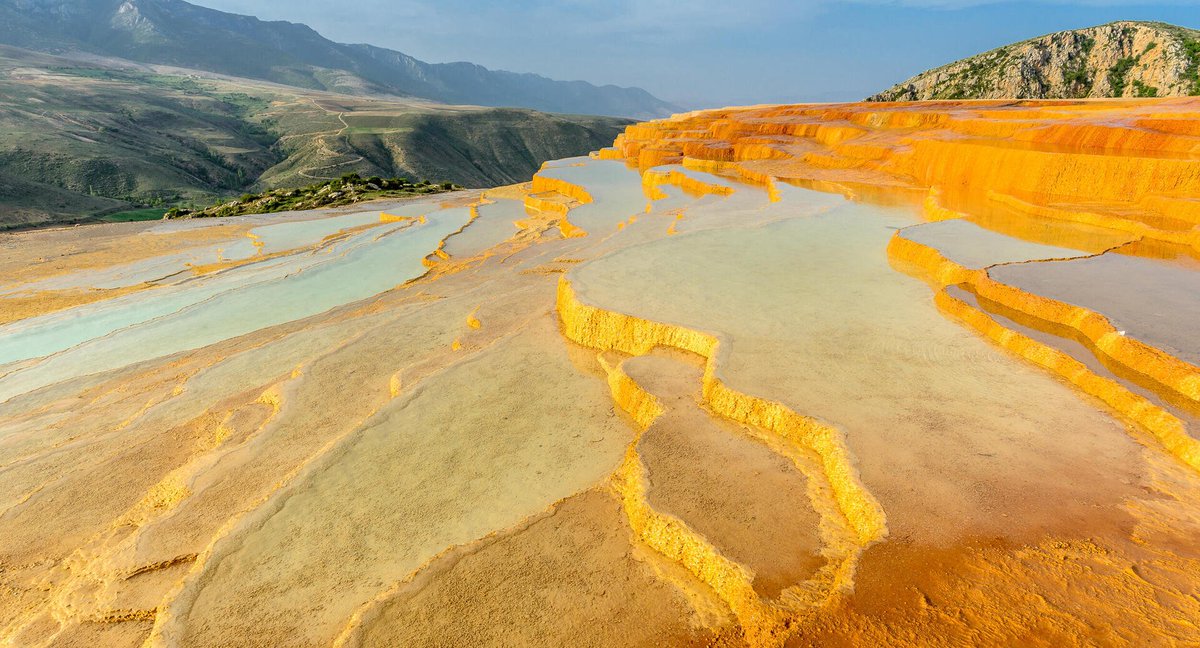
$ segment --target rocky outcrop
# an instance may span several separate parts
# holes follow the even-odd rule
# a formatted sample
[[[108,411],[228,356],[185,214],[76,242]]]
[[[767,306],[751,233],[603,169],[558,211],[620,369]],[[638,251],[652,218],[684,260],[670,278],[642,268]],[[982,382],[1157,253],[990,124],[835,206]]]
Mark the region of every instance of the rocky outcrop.
[[[869,101],[908,101],[942,99],[1052,99],[1056,98],[1188,96],[1200,94],[1200,31],[1159,23],[1123,21],[1090,28],[1059,32],[999,48],[922,73],[872,97]]]

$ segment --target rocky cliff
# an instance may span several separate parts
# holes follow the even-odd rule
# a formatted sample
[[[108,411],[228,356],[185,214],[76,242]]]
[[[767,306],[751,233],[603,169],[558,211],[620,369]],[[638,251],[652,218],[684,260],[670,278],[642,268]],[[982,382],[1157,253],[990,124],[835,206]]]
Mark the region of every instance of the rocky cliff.
[[[1200,94],[1200,31],[1159,23],[1123,21],[1095,27],[1060,32],[1002,47],[922,73],[870,98],[871,101],[908,101],[938,99],[1036,99],[1059,98],[1184,96]]]

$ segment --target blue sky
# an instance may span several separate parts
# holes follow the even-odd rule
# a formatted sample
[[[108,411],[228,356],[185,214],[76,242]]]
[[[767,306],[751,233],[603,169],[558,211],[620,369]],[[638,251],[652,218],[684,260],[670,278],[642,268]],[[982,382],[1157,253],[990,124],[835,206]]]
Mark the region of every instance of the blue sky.
[[[1046,33],[1124,19],[1157,20],[1200,29],[1200,0],[1059,0],[1015,2],[995,0],[357,0],[348,3],[325,0],[191,0],[197,4],[262,18],[306,23],[335,41],[368,43],[396,49],[431,62],[470,61],[493,68],[538,73],[555,78],[640,86],[664,99],[689,107],[775,102],[855,100],[923,70],[997,46]]]

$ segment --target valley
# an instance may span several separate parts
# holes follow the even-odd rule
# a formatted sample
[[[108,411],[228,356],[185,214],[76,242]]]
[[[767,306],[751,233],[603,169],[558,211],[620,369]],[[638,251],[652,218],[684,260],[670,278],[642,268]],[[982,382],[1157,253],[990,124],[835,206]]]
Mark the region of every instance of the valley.
[[[629,120],[603,117],[553,115],[530,110],[452,106],[412,99],[348,96],[172,68],[138,65],[121,60],[65,58],[0,46],[0,229],[91,222],[135,207],[204,207],[248,192],[281,187],[296,188],[353,173],[483,187],[526,180],[544,160],[587,152],[610,141]]]

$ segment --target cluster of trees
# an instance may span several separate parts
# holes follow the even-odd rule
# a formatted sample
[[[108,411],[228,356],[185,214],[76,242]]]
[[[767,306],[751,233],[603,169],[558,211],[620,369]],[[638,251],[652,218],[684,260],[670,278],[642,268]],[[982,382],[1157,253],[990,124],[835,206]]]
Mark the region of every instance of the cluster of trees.
[[[407,178],[401,177],[382,178],[378,176],[373,176],[366,178],[361,177],[358,173],[347,173],[337,180],[327,182],[335,191],[348,186],[360,187],[369,190],[380,190],[385,191],[410,189],[416,187],[423,187],[434,186],[434,184],[427,180],[412,182]],[[444,182],[437,186],[444,190],[451,190],[455,186],[449,182]],[[319,189],[323,184],[309,186],[310,189]]]
[[[259,193],[245,193],[235,200],[199,210],[180,208],[171,209],[166,214],[165,218],[238,215],[252,213],[267,213],[295,209],[310,209],[347,204],[395,193],[402,194],[428,194],[454,190],[460,188],[450,182],[432,183],[426,180],[414,182],[402,177],[383,178],[376,176],[365,178],[356,173],[348,173],[339,178],[296,189],[277,189]]]

